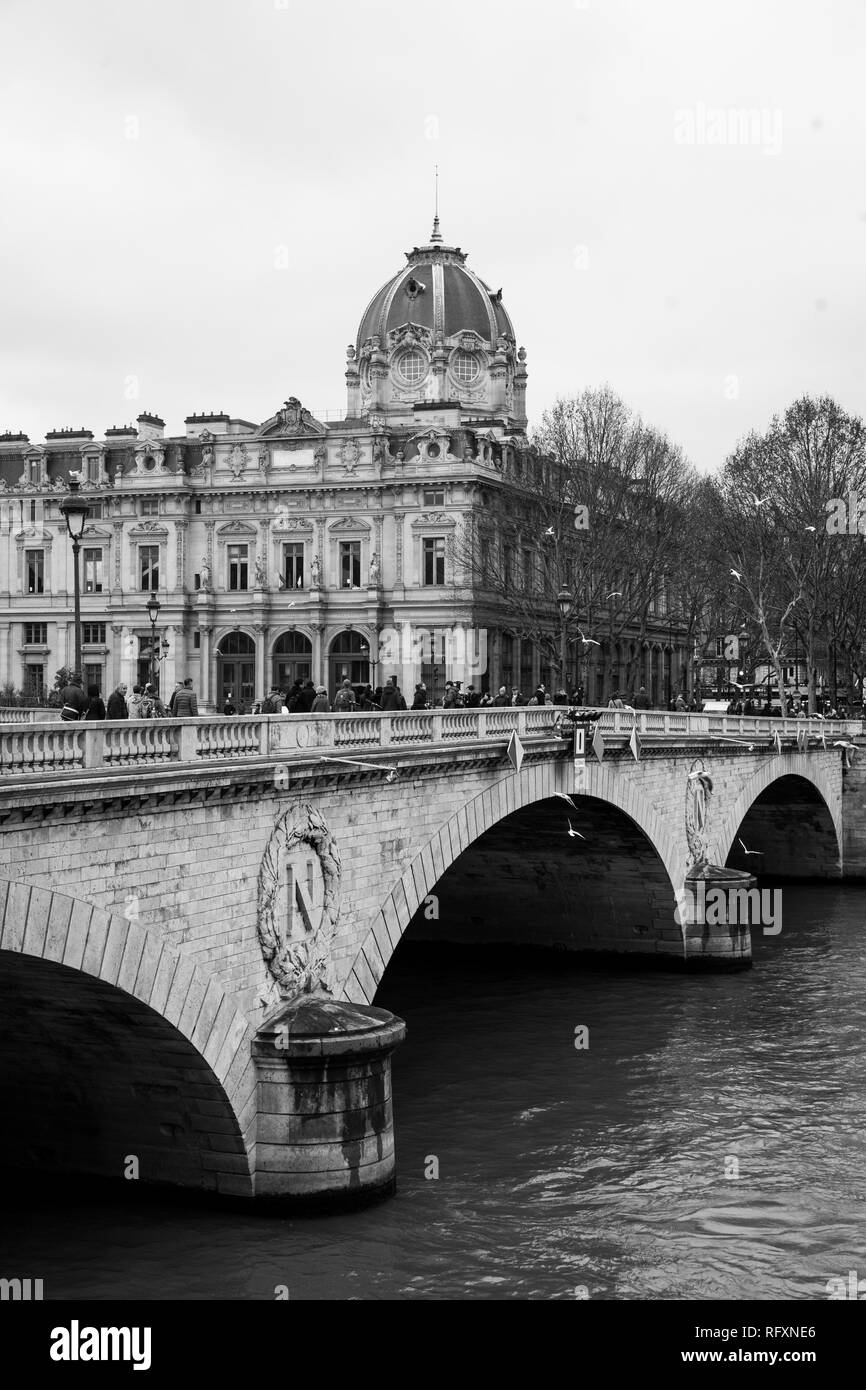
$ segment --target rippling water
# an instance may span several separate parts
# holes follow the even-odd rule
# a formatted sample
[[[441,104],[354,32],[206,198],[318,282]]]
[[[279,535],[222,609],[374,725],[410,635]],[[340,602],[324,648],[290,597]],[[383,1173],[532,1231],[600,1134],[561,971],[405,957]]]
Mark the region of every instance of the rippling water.
[[[136,1298],[273,1298],[275,1285],[287,1284],[292,1299],[505,1297],[572,1299],[579,1288],[600,1299],[824,1299],[828,1278],[866,1267],[866,1101],[863,1016],[866,1009],[866,887],[784,888],[784,929],[779,937],[756,938],[753,971],[708,977],[582,969],[571,962],[507,952],[465,956],[457,950],[397,956],[378,1001],[408,1019],[410,1037],[393,1059],[400,1189],[396,1198],[360,1213],[303,1220],[259,1218],[152,1200],[145,1207],[114,1195],[70,1196],[66,1190],[3,1199],[3,1265],[45,1280],[45,1297]],[[574,1049],[575,1027],[589,1026],[589,1050]],[[725,1178],[726,1159],[738,1160],[739,1179]],[[436,1157],[439,1180],[424,1177]]]

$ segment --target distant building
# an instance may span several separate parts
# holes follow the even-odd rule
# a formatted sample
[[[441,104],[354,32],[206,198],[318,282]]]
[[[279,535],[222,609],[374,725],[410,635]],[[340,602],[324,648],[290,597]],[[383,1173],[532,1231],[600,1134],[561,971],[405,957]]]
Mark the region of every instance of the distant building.
[[[453,544],[469,513],[489,510],[491,498],[521,472],[526,443],[526,357],[501,299],[466,264],[466,254],[442,241],[437,218],[428,244],[407,253],[405,266],[372,297],[346,355],[347,413],[339,421],[320,422],[293,396],[260,425],[219,412],[188,415],[184,435],[167,437],[161,417],[142,412],[134,426],[112,427],[98,440],[90,430],[55,429],[38,445],[23,435],[0,435],[0,680],[34,695],[51,686],[57,670],[74,662],[72,551],[59,506],[74,471],[93,507],[80,552],[84,681],[106,691],[122,680],[131,685],[147,680],[151,629],[144,605],[152,593],[160,602],[159,636],[169,643],[159,671],[163,693],[188,674],[194,680],[202,710],[220,710],[229,693],[241,711],[270,687],[309,678],[333,691],[343,677],[378,685],[395,673],[406,688],[422,678],[436,698],[449,678],[484,687],[518,683],[527,694],[539,679],[552,680],[532,642],[507,635],[507,613],[458,573]],[[618,654],[595,675],[597,700],[608,692]],[[645,669],[664,671],[657,652]]]

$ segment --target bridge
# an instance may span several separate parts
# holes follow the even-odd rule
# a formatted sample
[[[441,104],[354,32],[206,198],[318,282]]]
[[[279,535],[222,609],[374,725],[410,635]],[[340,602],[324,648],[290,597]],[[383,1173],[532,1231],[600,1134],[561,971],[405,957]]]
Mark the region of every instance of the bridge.
[[[403,937],[459,944],[513,943],[687,967],[744,966],[750,962],[750,923],[724,917],[714,926],[693,911],[698,884],[749,887],[756,872],[770,880],[866,878],[866,771],[861,723],[603,710],[565,738],[561,709],[546,707],[63,724],[20,715],[0,724],[0,990],[3,1007],[3,1086],[21,1160],[32,1168],[128,1176],[260,1201],[357,1200],[392,1190],[395,1164],[389,1060],[405,1025],[375,1005],[380,982]]]

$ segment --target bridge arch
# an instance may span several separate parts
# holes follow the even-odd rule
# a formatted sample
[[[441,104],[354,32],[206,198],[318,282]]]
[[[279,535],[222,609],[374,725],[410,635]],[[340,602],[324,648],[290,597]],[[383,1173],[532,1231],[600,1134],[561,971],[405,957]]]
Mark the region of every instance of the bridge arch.
[[[253,1196],[251,1164],[255,1138],[256,1082],[250,1047],[253,1028],[218,979],[139,924],[66,895],[15,880],[0,880],[0,1090],[16,1126],[16,1164],[122,1178],[128,1156],[139,1159],[138,1179],[239,1196]]]
[[[669,897],[663,909],[669,955],[681,954],[682,933],[675,917],[676,889],[683,879],[682,855],[662,819],[642,792],[613,765],[587,767],[586,790],[582,797],[573,791],[572,763],[560,761],[530,766],[487,787],[448,818],[411,861],[374,916],[344,982],[342,996],[356,1003],[371,1003],[387,965],[419,907],[461,855],[487,833],[525,808],[538,806],[567,791],[579,806],[583,800],[601,803],[621,814],[658,864],[660,886]],[[565,803],[556,802],[563,824],[569,810]]]
[[[841,797],[841,769],[834,754],[837,782],[835,786],[830,774],[814,755],[792,754],[765,762],[748,779],[726,815],[718,835],[717,863],[787,877],[837,877],[841,874],[843,837]],[[814,819],[811,846],[802,812],[810,811]],[[738,842],[741,837],[748,848],[760,852],[757,856],[745,855]],[[786,807],[789,813],[788,823],[783,820]]]

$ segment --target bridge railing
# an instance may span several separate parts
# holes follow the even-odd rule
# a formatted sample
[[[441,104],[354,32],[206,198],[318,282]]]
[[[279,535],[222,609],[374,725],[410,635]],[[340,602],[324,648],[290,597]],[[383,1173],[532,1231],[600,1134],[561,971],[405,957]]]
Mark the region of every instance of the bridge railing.
[[[526,740],[554,735],[562,711],[556,707],[477,710],[445,710],[275,716],[206,717],[187,719],[30,723],[0,724],[0,775],[21,775],[50,771],[240,760],[250,757],[302,757],[316,750],[333,756],[367,750],[507,738],[513,731]]]
[[[599,712],[598,725],[603,734],[630,736],[635,727],[640,735],[670,737],[698,737],[702,734],[729,737],[751,736],[769,738],[777,731],[785,737],[804,730],[812,737],[821,737],[822,729],[827,736],[849,736],[863,732],[863,722],[859,720],[835,720],[708,713],[685,713],[656,710],[645,711],[606,709]]]
[[[21,721],[0,724],[0,775],[22,775],[101,768],[211,763],[256,758],[308,757],[312,751],[334,758],[357,752],[506,739],[514,732],[524,741],[555,736],[564,710],[559,706],[275,716],[210,717],[129,721],[100,721],[33,723]],[[635,727],[642,739],[677,742],[700,741],[715,737],[744,741],[750,738],[768,740],[776,730],[787,736],[806,730],[810,736],[850,737],[861,733],[861,721],[829,721],[655,711],[603,710],[595,716],[605,739],[626,741]]]
[[[57,708],[42,706],[33,707],[19,706],[0,706],[0,726],[7,724],[31,723],[51,721],[57,717]]]

